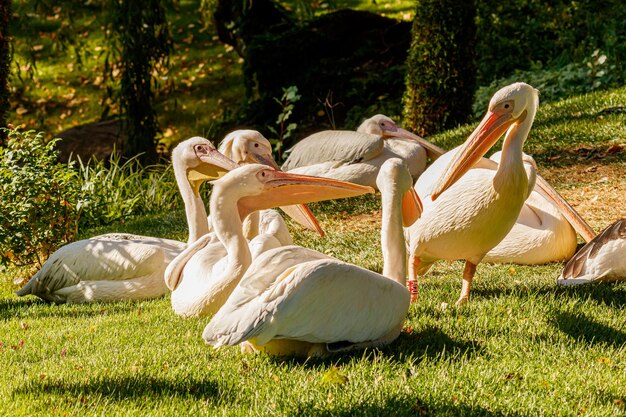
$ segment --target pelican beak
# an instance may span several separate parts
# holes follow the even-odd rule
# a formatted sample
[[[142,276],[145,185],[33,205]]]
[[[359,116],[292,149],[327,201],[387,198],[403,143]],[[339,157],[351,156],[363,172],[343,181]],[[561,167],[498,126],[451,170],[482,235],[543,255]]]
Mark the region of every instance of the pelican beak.
[[[187,172],[187,176],[190,181],[208,181],[217,179],[223,176],[230,171],[238,167],[237,164],[219,152],[218,150],[211,146],[207,145],[197,146],[195,150],[196,155],[202,163],[195,167],[188,170]]]
[[[589,226],[575,209],[545,180],[541,176],[537,175],[536,178],[536,186],[539,188],[539,192],[553,202],[559,209],[561,213],[583,239],[587,242],[591,241],[596,235],[593,229]]]
[[[416,221],[420,218],[423,211],[423,206],[421,200],[418,195],[416,191],[412,186],[403,194],[402,201],[402,219],[404,227],[409,227]]]
[[[498,113],[489,111],[478,126],[459,149],[440,178],[431,196],[433,202],[442,193],[450,187],[479,161],[495,143],[508,128],[519,119],[513,118],[512,114],[508,112],[504,113]],[[525,112],[519,117],[524,118]]]
[[[301,225],[307,229],[318,233],[321,237],[325,237],[325,233],[319,224],[316,218],[306,204],[298,204],[300,205],[282,206],[280,207],[288,216]]]
[[[271,171],[265,182],[265,189],[258,195],[241,198],[238,202],[240,217],[243,218],[253,211],[267,209],[275,207],[309,203],[334,199],[351,197],[375,192],[372,187],[359,185],[337,180],[289,173],[280,171]]]
[[[279,167],[271,156],[267,156],[255,154],[251,154],[252,159],[256,161],[256,162],[260,164],[269,166],[279,171]]]
[[[438,146],[409,131],[398,127],[393,133],[393,135],[384,135],[384,137],[397,137],[409,139],[415,141],[426,150],[428,157],[434,160],[443,155],[446,151]]]
[[[318,233],[321,237],[325,237],[325,233],[319,224],[319,223],[309,208],[303,204],[298,205],[288,206],[281,206],[280,208],[292,219],[307,229]],[[255,154],[251,154],[252,157],[257,163],[269,166],[277,170],[281,170],[279,167],[271,156],[267,156]]]

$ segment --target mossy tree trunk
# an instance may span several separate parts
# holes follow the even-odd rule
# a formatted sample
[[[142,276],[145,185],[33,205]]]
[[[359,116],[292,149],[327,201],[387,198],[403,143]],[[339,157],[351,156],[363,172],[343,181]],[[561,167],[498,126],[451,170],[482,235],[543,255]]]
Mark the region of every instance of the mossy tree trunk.
[[[467,121],[470,114],[476,83],[475,53],[474,48],[476,31],[475,18],[475,6],[472,0],[418,0],[412,31],[412,41],[407,64],[406,90],[404,100],[404,122],[406,127],[423,135],[429,135]]]
[[[11,0],[0,0],[0,127],[6,127],[6,111],[9,105],[8,102],[9,95],[8,88],[8,80],[10,73],[11,56],[10,45],[9,24],[11,13]],[[0,145],[4,143],[5,137],[5,133],[0,131]]]
[[[142,154],[141,160],[145,162],[156,162],[156,135],[160,130],[153,104],[157,82],[153,75],[158,65],[166,65],[172,43],[166,20],[165,11],[161,0],[146,0],[140,3],[133,0],[112,0],[112,28],[114,32],[114,41],[118,49],[121,74],[119,99],[121,108],[124,114],[125,126],[128,136],[128,143],[122,154],[129,157]]]

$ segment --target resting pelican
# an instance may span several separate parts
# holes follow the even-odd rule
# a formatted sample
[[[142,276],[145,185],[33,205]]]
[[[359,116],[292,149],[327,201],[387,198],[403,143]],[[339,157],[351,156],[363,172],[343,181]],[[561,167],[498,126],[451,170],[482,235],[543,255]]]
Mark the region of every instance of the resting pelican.
[[[212,243],[210,236],[203,237],[189,247],[170,263],[165,274],[166,283],[172,291],[172,307],[177,314],[184,316],[205,316],[214,313],[221,307],[246,271],[254,258],[252,251],[257,243],[264,247],[257,252],[264,253],[271,247],[277,247],[281,244],[269,235],[259,235],[249,243],[244,237],[241,219],[251,212],[282,205],[301,204],[336,198],[350,197],[374,191],[372,188],[335,180],[285,173],[263,165],[252,164],[242,166],[214,182],[210,202],[213,224],[219,242]]]
[[[538,106],[538,91],[524,83],[516,83],[499,90],[491,99],[487,114],[463,145],[435,161],[416,182],[415,189],[424,201],[424,211],[422,216],[407,232],[410,247],[409,274],[411,283],[416,284],[417,275],[423,275],[437,259],[455,260],[460,259],[465,260],[462,291],[457,304],[464,304],[468,299],[476,266],[492,248],[496,246],[510,231],[535,183],[535,170],[530,166],[524,166],[522,158],[522,147],[532,125]],[[506,130],[501,161],[496,171],[488,169],[472,168]],[[416,285],[411,285],[412,299],[416,298]],[[438,182],[433,187],[432,176],[438,177]]]
[[[378,178],[378,185],[382,195],[383,214],[381,240],[384,263],[382,275],[305,248],[294,246],[272,250],[260,256],[248,270],[226,303],[212,319],[203,332],[204,340],[216,347],[237,344],[247,341],[243,351],[262,351],[276,355],[309,356],[386,344],[392,341],[399,335],[409,307],[409,294],[405,287],[406,273],[406,252],[402,224],[410,224],[418,218],[421,210],[419,199],[412,191],[412,178],[400,159],[393,158],[382,164]]]
[[[568,260],[575,253],[577,245],[576,231],[579,231],[584,240],[589,241],[595,236],[594,231],[566,201],[562,196],[541,177],[537,174],[535,187],[525,202],[513,228],[499,244],[488,252],[482,261],[492,263],[513,263],[535,265]],[[531,156],[523,154],[523,163],[531,165],[537,172],[537,165]],[[501,152],[497,152],[489,158],[496,163],[500,162]]]
[[[626,218],[622,218],[605,229],[576,253],[565,266],[560,276],[557,280],[558,285],[575,285],[596,282],[604,282],[626,280]]]
[[[279,170],[279,168],[272,156],[272,150],[270,142],[257,130],[237,130],[227,134],[220,144],[218,149],[224,155],[240,165],[254,163],[267,165]],[[287,226],[282,217],[269,211],[263,211],[270,217],[262,222],[261,213],[257,212],[251,213],[244,222],[244,231],[247,239],[251,239],[261,233],[260,224],[271,225],[278,235],[288,239],[280,242],[284,245],[291,244],[292,242]],[[280,208],[297,222],[306,228],[316,232],[323,237],[324,233],[314,216],[306,205],[285,206]],[[209,219],[209,229],[213,225]]]
[[[282,167],[283,170],[295,173],[333,178],[369,186],[376,187],[376,178],[381,165],[388,159],[394,157],[402,159],[407,165],[413,178],[417,178],[426,168],[426,154],[441,149],[414,134],[397,126],[391,119],[383,115],[376,115],[362,123],[356,131],[346,131],[330,130],[319,132],[305,138],[292,147],[288,158]]]
[[[166,267],[187,245],[183,242],[159,238],[126,234],[105,234],[65,245],[51,255],[41,268],[17,294],[21,296],[32,294],[49,301],[75,303],[120,300],[137,300],[162,296],[168,291],[163,279]],[[172,161],[178,187],[183,198],[189,231],[189,244],[208,232],[207,216],[199,191],[201,184],[208,179],[216,179],[235,166],[232,162],[221,155],[207,139],[194,137],[179,144],[172,153]]]

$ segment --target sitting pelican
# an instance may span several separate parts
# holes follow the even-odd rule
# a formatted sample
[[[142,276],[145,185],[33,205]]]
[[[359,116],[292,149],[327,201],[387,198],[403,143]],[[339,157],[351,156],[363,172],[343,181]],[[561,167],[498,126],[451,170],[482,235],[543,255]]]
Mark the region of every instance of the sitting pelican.
[[[626,218],[622,218],[605,229],[576,253],[565,266],[560,276],[557,280],[558,285],[575,285],[596,282],[604,282],[626,280]]]
[[[554,188],[537,174],[535,187],[525,202],[513,228],[499,244],[488,252],[482,261],[490,263],[513,263],[535,265],[568,260],[575,253],[577,245],[577,230],[586,241],[590,241],[595,235],[593,230]],[[531,165],[537,172],[537,165],[531,156],[523,154],[523,163]],[[490,160],[499,163],[502,152],[498,152],[491,156]]]
[[[159,238],[126,234],[107,234],[71,243],[54,252],[41,268],[16,295],[23,296],[32,294],[46,300],[58,303],[80,303],[97,301],[136,300],[158,297],[166,294],[168,290],[163,280],[166,267],[187,245],[183,242]],[[189,232],[189,244],[208,232],[207,216],[199,191],[201,184],[207,180],[218,178],[236,165],[219,153],[207,139],[195,137],[180,143],[173,151],[172,160],[176,181],[184,202]]]
[[[296,246],[275,249],[261,255],[248,270],[225,304],[212,319],[203,332],[203,339],[215,347],[238,344],[247,341],[242,347],[244,351],[262,351],[276,355],[316,356],[332,352],[383,345],[391,342],[399,335],[409,307],[409,294],[405,287],[406,273],[406,252],[402,226],[416,220],[420,214],[420,203],[412,188],[412,178],[401,160],[394,158],[383,163],[378,176],[378,184],[382,197],[382,220],[381,241],[384,263],[382,275],[312,250]]]
[[[362,123],[356,131],[347,131],[329,130],[316,133],[303,139],[291,148],[289,157],[282,166],[283,170],[296,173],[338,179],[368,186],[376,187],[376,178],[381,165],[388,159],[394,157],[402,159],[408,167],[413,178],[417,178],[425,170],[427,151],[429,155],[441,149],[407,130],[400,128],[389,118],[383,115],[376,115]]]
[[[476,266],[492,248],[496,246],[510,231],[535,183],[535,170],[530,166],[523,166],[522,148],[530,130],[538,107],[538,92],[526,83],[515,83],[500,90],[492,97],[487,114],[463,145],[435,161],[416,182],[415,189],[424,202],[424,211],[421,218],[411,226],[407,232],[410,253],[409,266],[409,278],[415,285],[417,276],[425,273],[437,259],[455,260],[460,259],[465,260],[462,292],[456,304],[464,304],[468,299]],[[490,169],[472,168],[493,145],[506,130],[501,160],[496,171]],[[417,288],[414,284],[410,289],[415,299]],[[433,188],[432,176],[438,177],[438,181]]]
[[[210,235],[202,238],[189,247],[170,263],[165,274],[166,283],[172,291],[172,306],[176,314],[183,316],[203,316],[214,314],[221,307],[246,271],[257,253],[266,253],[269,248],[282,246],[273,236],[259,235],[249,243],[245,238],[241,219],[253,211],[271,208],[277,206],[299,204],[360,195],[369,192],[374,192],[372,188],[330,179],[305,176],[281,172],[264,165],[253,164],[242,166],[214,182],[210,202],[210,208],[215,233],[219,241],[214,243]]]

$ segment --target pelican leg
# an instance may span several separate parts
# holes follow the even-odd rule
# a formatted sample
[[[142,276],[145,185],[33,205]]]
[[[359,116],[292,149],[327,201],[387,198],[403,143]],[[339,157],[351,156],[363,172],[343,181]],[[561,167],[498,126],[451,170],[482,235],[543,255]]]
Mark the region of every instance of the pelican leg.
[[[407,283],[407,289],[409,290],[411,303],[417,302],[419,293],[419,286],[417,278],[420,265],[421,262],[418,256],[411,255],[409,258],[409,277]]]
[[[466,260],[463,275],[463,281],[461,293],[460,297],[456,303],[457,306],[464,305],[469,300],[469,296],[471,288],[472,281],[476,270],[476,265]]]

